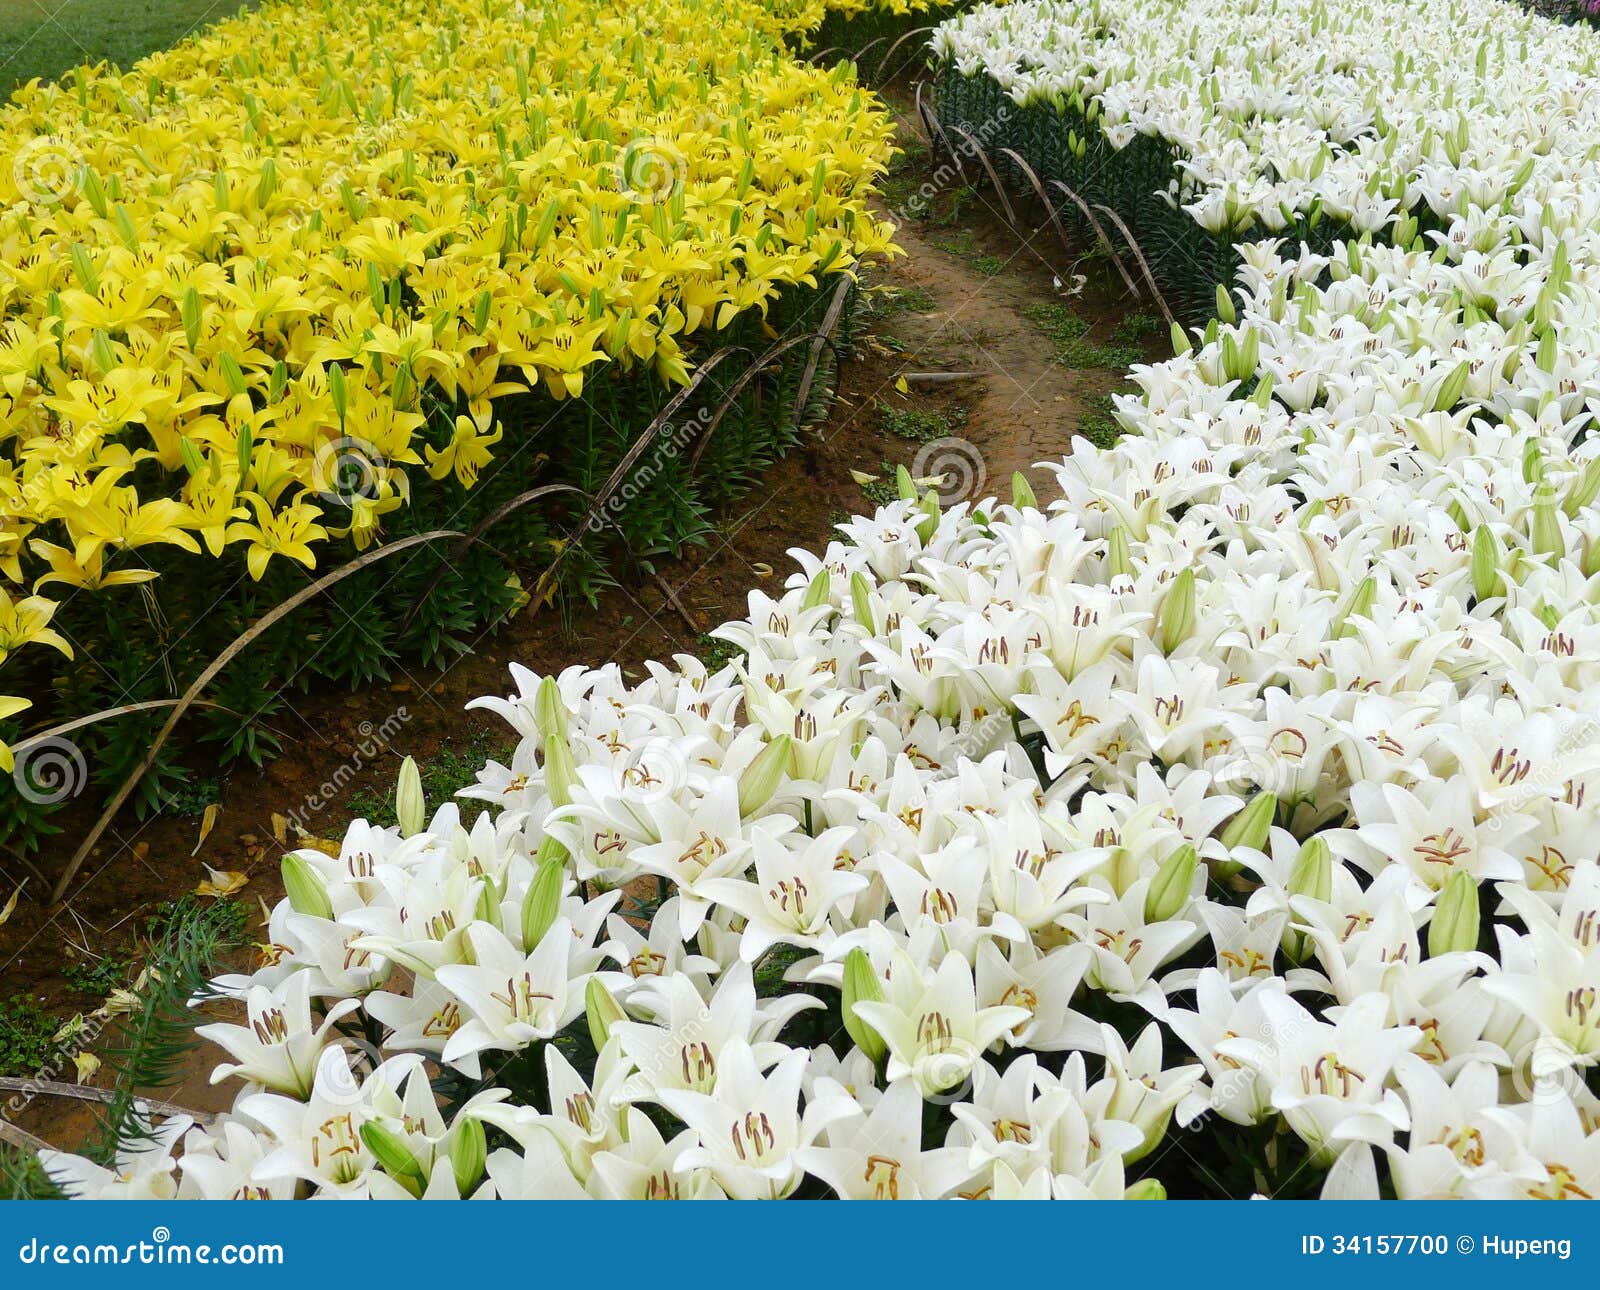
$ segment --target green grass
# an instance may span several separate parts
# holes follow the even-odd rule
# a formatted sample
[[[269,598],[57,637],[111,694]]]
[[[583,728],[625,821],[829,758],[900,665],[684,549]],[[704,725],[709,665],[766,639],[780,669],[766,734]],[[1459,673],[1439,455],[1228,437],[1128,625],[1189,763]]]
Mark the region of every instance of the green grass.
[[[433,757],[418,761],[426,808],[429,817],[442,804],[452,799],[458,790],[476,783],[477,773],[490,758],[508,765],[516,744],[498,735],[479,732],[461,746],[442,747]],[[347,814],[363,818],[373,825],[388,827],[396,824],[393,781],[380,790],[362,789],[351,794],[344,805]],[[393,767],[397,776],[400,765],[397,761]]]
[[[1103,345],[1089,338],[1090,323],[1073,313],[1064,305],[1057,303],[1044,303],[1030,306],[1025,310],[1025,316],[1042,330],[1055,345],[1057,363],[1066,368],[1078,370],[1093,368],[1122,370],[1141,360],[1143,352],[1124,331],[1123,325],[1119,325],[1117,336],[1111,344]]]
[[[1078,433],[1087,439],[1098,448],[1108,448],[1122,436],[1124,429],[1114,418],[1114,396],[1108,393],[1099,396],[1080,424]]]
[[[0,1074],[15,1075],[30,1075],[46,1065],[55,1052],[53,1037],[62,1024],[25,995],[17,994],[0,1003]]]
[[[171,47],[197,30],[231,16],[243,7],[253,7],[259,0],[0,0],[0,92],[7,96],[34,77],[51,80],[83,64],[110,61],[125,70],[150,52]]]
[[[923,288],[916,286],[899,288],[885,288],[871,293],[872,310],[876,315],[887,316],[908,312],[919,313],[934,310],[936,301]]]
[[[696,654],[709,671],[716,672],[733,660],[743,657],[743,651],[733,643],[702,632],[696,639]]]
[[[878,408],[884,429],[897,437],[923,443],[951,436],[964,427],[967,419],[965,408],[955,408],[947,412],[910,407],[900,408],[880,402]]]

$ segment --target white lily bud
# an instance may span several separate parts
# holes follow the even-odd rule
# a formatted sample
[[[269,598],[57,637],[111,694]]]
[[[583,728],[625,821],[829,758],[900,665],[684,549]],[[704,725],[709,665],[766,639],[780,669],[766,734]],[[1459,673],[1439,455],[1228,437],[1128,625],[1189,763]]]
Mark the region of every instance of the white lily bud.
[[[1220,836],[1220,840],[1230,851],[1238,847],[1260,851],[1265,846],[1278,804],[1278,799],[1275,793],[1263,791],[1258,793],[1227,823]]]
[[[453,1127],[449,1150],[449,1157],[458,1193],[465,1198],[482,1178],[487,1158],[487,1145],[486,1134],[481,1121],[474,1116],[466,1116],[459,1119]]]
[[[808,585],[806,593],[801,604],[802,610],[810,609],[829,602],[831,592],[831,573],[826,567],[820,569]]]
[[[407,1142],[401,1136],[377,1121],[369,1120],[361,1125],[360,1136],[379,1164],[390,1177],[404,1186],[415,1195],[420,1195],[425,1181],[423,1169]]]
[[[841,1012],[845,1029],[858,1048],[876,1065],[881,1065],[887,1056],[887,1046],[876,1030],[856,1014],[855,1005],[860,1002],[881,1002],[885,996],[866,952],[859,948],[850,951],[844,962]]]
[[[1430,957],[1477,948],[1480,932],[1480,914],[1478,886],[1471,874],[1462,870],[1451,874],[1436,899],[1435,910],[1428,929],[1428,949]]]
[[[585,991],[585,1005],[586,1021],[591,1041],[597,1052],[602,1051],[609,1040],[612,1029],[616,1024],[627,1019],[625,1012],[597,976],[591,976]]]
[[[564,889],[567,867],[564,859],[551,859],[540,865],[524,897],[521,916],[522,946],[525,953],[532,953],[557,918]]]
[[[876,627],[870,599],[871,588],[863,574],[859,570],[851,575],[851,592],[853,613],[857,623],[871,635],[876,635]]]
[[[1162,863],[1147,892],[1144,908],[1144,920],[1148,925],[1175,919],[1189,903],[1193,881],[1198,865],[1198,855],[1194,845],[1185,843],[1176,850]]]
[[[1160,617],[1161,641],[1163,652],[1170,655],[1193,634],[1196,620],[1195,603],[1195,576],[1192,567],[1183,570],[1174,581],[1163,602]]]
[[[395,813],[402,837],[409,838],[423,831],[426,823],[426,804],[421,781],[420,770],[414,758],[408,756],[403,760],[398,777],[395,794]]]
[[[793,752],[793,737],[784,733],[772,738],[745,770],[739,780],[739,808],[742,817],[747,819],[762,809],[772,797],[781,783],[790,764]]]
[[[325,885],[306,860],[296,852],[284,856],[279,866],[285,891],[291,906],[297,913],[328,920],[333,919],[333,910]]]

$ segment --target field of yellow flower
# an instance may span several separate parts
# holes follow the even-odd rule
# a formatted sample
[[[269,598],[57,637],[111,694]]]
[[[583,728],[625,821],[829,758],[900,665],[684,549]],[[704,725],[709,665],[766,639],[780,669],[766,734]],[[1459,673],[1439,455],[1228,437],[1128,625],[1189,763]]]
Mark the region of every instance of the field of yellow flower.
[[[889,151],[889,117],[849,69],[804,66],[784,42],[821,19],[815,3],[785,11],[737,0],[541,0],[366,0],[326,5],[283,2],[227,22],[122,74],[94,72],[20,90],[0,118],[0,767],[21,723],[173,695],[240,629],[320,572],[399,534],[464,528],[531,483],[557,481],[591,491],[702,359],[735,340],[763,348],[804,325],[840,275],[890,250],[890,227],[867,209]],[[353,580],[340,602],[263,645],[262,676],[370,680],[401,647],[436,653],[524,597],[499,558],[468,555],[416,618],[398,621],[441,562],[427,554]],[[618,518],[624,534],[644,548],[670,548],[692,534],[737,469],[780,452],[793,428],[734,409],[693,481],[680,462]],[[557,550],[561,534],[542,514],[518,517],[509,542]],[[103,758],[107,778],[135,754],[148,729],[134,719]],[[229,754],[259,752],[231,717]],[[236,688],[261,692],[246,660]]]

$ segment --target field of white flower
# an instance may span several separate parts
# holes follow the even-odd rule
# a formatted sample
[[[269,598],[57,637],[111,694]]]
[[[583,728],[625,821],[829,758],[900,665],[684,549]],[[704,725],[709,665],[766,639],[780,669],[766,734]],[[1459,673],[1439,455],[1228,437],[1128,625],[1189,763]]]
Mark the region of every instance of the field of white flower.
[[[1496,2],[1100,0],[982,10],[943,27],[933,48],[962,77],[1057,114],[1060,140],[1028,116],[1032,142],[1104,162],[1149,139],[1173,157],[1171,201],[1208,236],[1252,238],[1219,316],[1117,403],[1126,437],[1104,452],[1082,445],[1059,469],[1060,498],[946,506],[902,476],[902,500],[862,519],[723,634],[741,654],[714,674],[686,656],[633,684],[614,666],[541,678],[514,668],[515,695],[482,700],[520,732],[518,753],[431,815],[411,774],[401,777],[398,829],[354,823],[335,854],[295,853],[258,971],[219,983],[247,1005],[246,1024],[206,1026],[241,1086],[232,1115],[209,1129],[173,1119],[113,1171],[59,1154],[46,1163],[79,1194],[100,1196],[899,1197],[1422,1196],[1587,1198],[1600,1192],[1600,811],[1600,310],[1600,39]]]

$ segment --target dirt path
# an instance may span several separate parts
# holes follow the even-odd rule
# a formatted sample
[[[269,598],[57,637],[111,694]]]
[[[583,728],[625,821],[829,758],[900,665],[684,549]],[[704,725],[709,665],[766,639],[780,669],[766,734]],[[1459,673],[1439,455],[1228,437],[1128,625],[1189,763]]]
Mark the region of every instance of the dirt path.
[[[1131,356],[1154,357],[1157,349],[1137,305],[1113,292],[1102,264],[1068,257],[1048,225],[1019,238],[991,208],[992,194],[934,193],[923,218],[904,219],[897,241],[908,254],[874,276],[866,297],[870,335],[844,369],[833,411],[814,442],[770,470],[760,486],[720,522],[705,548],[658,567],[660,578],[614,590],[564,629],[551,612],[525,614],[442,672],[398,671],[387,690],[307,696],[278,725],[286,752],[265,770],[235,772],[220,787],[217,825],[195,855],[197,818],[170,813],[142,823],[126,815],[108,833],[67,905],[52,910],[43,903],[49,879],[90,819],[68,817],[60,851],[27,861],[0,853],[0,901],[26,878],[26,891],[0,936],[0,1010],[48,1037],[61,1019],[93,1010],[109,985],[131,977],[139,932],[159,904],[193,890],[210,866],[250,877],[237,899],[270,905],[281,896],[272,815],[294,816],[314,835],[340,836],[351,815],[383,811],[400,759],[410,754],[429,767],[430,803],[513,744],[496,720],[462,710],[470,697],[509,690],[505,665],[516,660],[539,672],[613,659],[635,674],[644,660],[714,650],[704,631],[745,611],[745,594],[756,587],[776,594],[792,567],[788,548],[823,546],[833,525],[892,488],[892,465],[947,467],[954,452],[972,466],[962,491],[1009,498],[1011,472],[1024,469],[1045,497],[1052,481],[1033,465],[1069,454],[1075,433],[1105,431],[1105,401]],[[90,1124],[91,1109],[80,1103],[38,1097],[17,1119],[45,1140],[71,1146]],[[201,1111],[228,1106],[234,1088],[206,1083],[215,1054],[199,1051],[183,1084],[165,1096]],[[914,133],[904,129],[905,155],[891,177],[885,204],[897,212],[926,179],[926,158]],[[47,1043],[59,1079],[73,1079],[70,1051]],[[37,1059],[20,1068],[0,1045],[0,1074],[33,1075]],[[1088,280],[1081,293],[1066,299],[1057,284],[1081,271]],[[926,373],[972,373],[941,384],[920,379]],[[864,490],[851,472],[877,477]],[[24,1018],[14,994],[37,1011]]]

